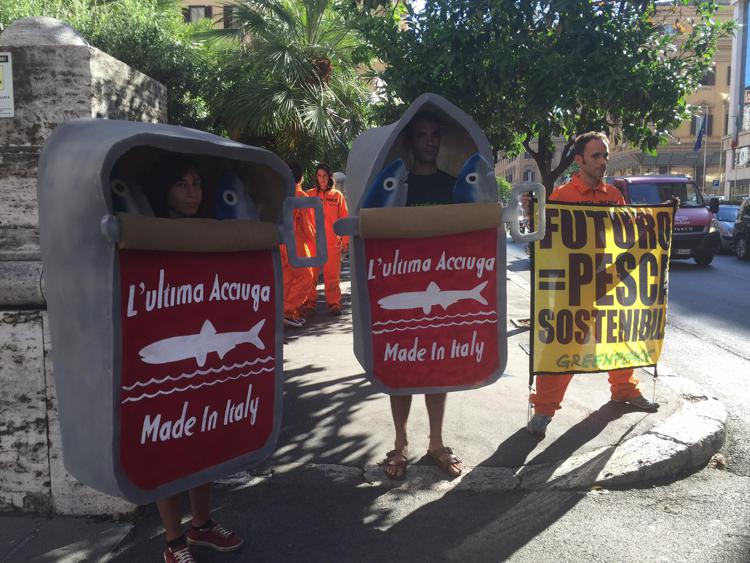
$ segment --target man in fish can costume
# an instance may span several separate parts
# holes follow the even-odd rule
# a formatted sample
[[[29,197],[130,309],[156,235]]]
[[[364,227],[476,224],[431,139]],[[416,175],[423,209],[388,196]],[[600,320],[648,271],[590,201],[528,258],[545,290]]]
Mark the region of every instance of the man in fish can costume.
[[[436,116],[424,111],[416,114],[408,126],[407,135],[413,152],[414,164],[406,179],[408,188],[406,206],[454,204],[454,187],[457,181],[454,177],[438,169],[437,161],[441,140],[440,122]],[[425,394],[425,401],[429,422],[429,434],[428,454],[443,471],[452,477],[460,476],[464,469],[464,463],[443,441],[442,431],[447,397],[447,393]],[[390,404],[396,435],[393,449],[387,453],[383,463],[386,475],[392,480],[401,480],[405,478],[408,459],[408,444],[407,424],[412,402],[412,395],[390,395]],[[384,184],[382,190],[370,190],[362,207],[371,207],[388,205],[385,201],[370,201],[386,198],[397,191],[394,186]],[[401,160],[390,166],[397,166],[399,170],[385,170],[378,178],[384,177],[383,182],[388,183],[403,177],[405,169]]]

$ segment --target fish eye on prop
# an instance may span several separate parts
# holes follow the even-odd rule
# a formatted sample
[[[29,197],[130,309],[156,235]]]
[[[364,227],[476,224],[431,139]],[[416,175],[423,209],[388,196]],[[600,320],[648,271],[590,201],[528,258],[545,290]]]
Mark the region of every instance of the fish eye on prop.
[[[388,177],[383,183],[383,188],[388,191],[391,191],[396,188],[397,184],[397,181],[395,177]]]
[[[237,205],[238,201],[238,197],[234,192],[230,190],[225,190],[222,195],[223,201],[227,204],[232,206]]]
[[[127,187],[123,182],[119,181],[114,181],[111,186],[111,190],[117,195],[123,197],[127,194]]]
[[[475,172],[471,172],[473,173],[468,174],[466,178],[466,181],[471,184],[476,184],[478,181],[479,177],[477,173]]]

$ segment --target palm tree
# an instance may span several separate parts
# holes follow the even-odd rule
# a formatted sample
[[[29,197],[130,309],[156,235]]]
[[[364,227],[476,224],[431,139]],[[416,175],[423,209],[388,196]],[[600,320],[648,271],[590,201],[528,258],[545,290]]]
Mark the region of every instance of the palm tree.
[[[363,78],[358,77],[351,55],[360,44],[327,0],[241,0],[232,6],[232,28],[212,31],[211,36],[226,47],[229,39],[231,46],[227,51],[229,59],[224,73],[229,79],[218,110],[219,119],[233,137],[265,145],[283,157],[308,161],[325,160],[338,167],[345,158],[348,142],[367,125],[369,90]]]

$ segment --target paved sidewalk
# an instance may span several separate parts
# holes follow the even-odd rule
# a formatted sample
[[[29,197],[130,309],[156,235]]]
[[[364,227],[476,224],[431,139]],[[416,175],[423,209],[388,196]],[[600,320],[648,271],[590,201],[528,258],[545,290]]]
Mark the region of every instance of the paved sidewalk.
[[[659,412],[650,415],[610,401],[606,374],[577,375],[569,387],[562,410],[554,417],[544,440],[533,439],[525,430],[528,408],[528,356],[521,345],[528,344],[529,330],[516,328],[510,321],[530,316],[528,286],[518,274],[508,272],[508,361],[505,375],[492,386],[449,395],[445,424],[445,440],[464,460],[469,468],[463,477],[449,481],[424,456],[427,444],[427,418],[421,397],[415,397],[410,420],[411,463],[405,483],[387,481],[378,463],[392,446],[393,434],[388,397],[372,390],[352,352],[351,323],[347,301],[343,317],[329,317],[321,305],[311,324],[288,333],[284,350],[285,373],[283,426],[275,454],[262,466],[224,480],[216,492],[216,518],[251,539],[241,553],[229,555],[195,551],[202,561],[290,561],[373,560],[389,557],[389,551],[378,543],[382,531],[399,530],[404,542],[445,515],[425,508],[438,502],[464,512],[467,520],[483,518],[484,501],[509,491],[588,491],[602,487],[625,487],[675,476],[705,463],[723,444],[726,413],[722,404],[695,385],[661,368],[655,385],[651,375],[639,369],[644,393],[663,404]],[[15,514],[0,515],[0,561],[69,561],[111,559],[122,561],[159,561],[164,537],[154,507],[144,507],[132,522],[55,517],[51,519]],[[475,505],[464,507],[461,491],[468,492]],[[560,508],[547,506],[541,524]],[[348,300],[348,284],[343,285]]]

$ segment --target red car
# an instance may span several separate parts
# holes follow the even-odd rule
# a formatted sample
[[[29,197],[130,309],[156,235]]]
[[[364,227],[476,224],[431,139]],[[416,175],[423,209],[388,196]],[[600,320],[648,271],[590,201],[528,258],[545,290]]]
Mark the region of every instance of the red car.
[[[671,259],[686,259],[693,258],[698,265],[707,266],[711,263],[720,245],[720,237],[715,216],[719,208],[718,198],[711,198],[708,207],[697,185],[687,176],[633,176],[612,178],[610,182],[620,189],[629,204],[657,204],[668,200],[673,196],[679,197],[681,203],[674,220],[671,254]]]

